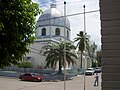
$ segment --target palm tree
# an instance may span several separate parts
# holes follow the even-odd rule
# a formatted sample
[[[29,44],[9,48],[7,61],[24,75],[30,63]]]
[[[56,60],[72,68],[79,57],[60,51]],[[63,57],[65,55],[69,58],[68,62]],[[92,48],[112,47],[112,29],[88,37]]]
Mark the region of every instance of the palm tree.
[[[46,66],[48,67],[55,68],[57,65],[58,63],[59,69],[58,73],[61,74],[62,72],[62,67],[65,67],[66,65],[70,66],[71,63],[73,65],[76,64],[76,60],[74,59],[77,59],[76,53],[75,55],[73,52],[70,51],[73,49],[75,49],[75,46],[71,45],[71,43],[67,43],[66,41],[66,49],[65,48],[66,54],[66,61],[64,58],[64,45],[65,43],[64,42],[60,42],[62,43],[50,44],[44,47],[45,49],[46,47],[46,52],[45,50],[44,55],[47,55],[46,60]]]
[[[81,53],[81,70],[82,68],[82,62],[83,52],[86,48],[87,51],[89,48],[89,38],[86,32],[85,34],[83,31],[80,31],[79,34],[78,33],[76,38],[74,38],[74,42],[77,42],[77,46],[75,47],[78,47],[78,51],[82,52]]]

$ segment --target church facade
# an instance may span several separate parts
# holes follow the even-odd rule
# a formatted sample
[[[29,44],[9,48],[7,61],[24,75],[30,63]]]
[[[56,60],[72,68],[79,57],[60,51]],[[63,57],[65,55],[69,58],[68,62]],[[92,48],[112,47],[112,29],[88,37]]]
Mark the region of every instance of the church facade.
[[[65,41],[70,42],[72,43],[70,39],[71,30],[70,29],[70,24],[69,20],[62,15],[61,11],[56,8],[56,4],[51,4],[50,9],[45,10],[44,12],[39,18],[36,25],[37,26],[36,33],[36,38],[37,38],[34,42],[33,44],[32,44],[28,47],[30,51],[31,52],[27,54],[25,58],[27,60],[31,61],[31,63],[32,63],[34,67],[43,67],[45,66],[45,62],[46,56],[43,55],[44,49],[42,47],[45,45],[49,44],[51,42],[53,43]],[[65,24],[66,21],[66,26]]]

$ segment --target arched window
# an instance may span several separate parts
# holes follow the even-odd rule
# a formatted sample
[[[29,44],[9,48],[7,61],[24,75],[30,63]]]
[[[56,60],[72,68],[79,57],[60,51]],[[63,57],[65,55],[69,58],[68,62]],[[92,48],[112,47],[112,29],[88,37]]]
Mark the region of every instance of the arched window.
[[[60,29],[58,28],[56,28],[55,33],[56,36],[60,36]]]
[[[46,28],[43,28],[42,31],[42,36],[46,36]]]

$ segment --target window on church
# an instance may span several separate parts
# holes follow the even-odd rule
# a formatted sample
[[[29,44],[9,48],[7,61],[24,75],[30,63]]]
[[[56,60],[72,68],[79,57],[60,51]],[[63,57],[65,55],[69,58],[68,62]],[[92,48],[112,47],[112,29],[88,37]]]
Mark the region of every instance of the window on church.
[[[55,33],[56,36],[60,36],[60,29],[58,28],[56,28]]]
[[[46,34],[46,29],[44,27],[42,30],[42,36],[45,36]]]

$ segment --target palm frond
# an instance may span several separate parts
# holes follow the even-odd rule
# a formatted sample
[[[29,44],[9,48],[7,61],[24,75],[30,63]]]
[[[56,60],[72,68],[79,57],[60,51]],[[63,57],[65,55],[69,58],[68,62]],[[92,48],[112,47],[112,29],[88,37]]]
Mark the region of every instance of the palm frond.
[[[45,46],[46,51],[43,53],[47,56],[46,59],[46,66],[54,68],[52,67],[54,67],[58,64],[56,63],[59,63],[59,67],[61,67],[61,68],[67,65],[67,62],[69,66],[71,62],[72,64],[75,63],[75,58],[76,60],[77,56],[71,52],[71,50],[77,48],[75,46],[70,43],[66,42],[66,49],[64,52],[64,46],[65,42],[60,42],[62,43],[58,43],[49,45],[47,46],[49,47]],[[64,58],[64,53],[66,50],[66,61]],[[70,59],[67,59],[68,58]]]

